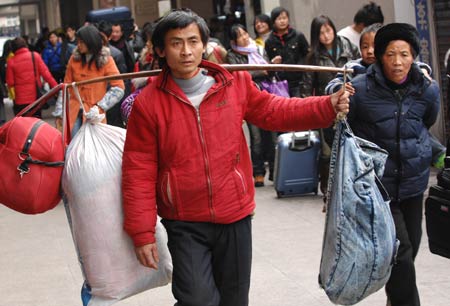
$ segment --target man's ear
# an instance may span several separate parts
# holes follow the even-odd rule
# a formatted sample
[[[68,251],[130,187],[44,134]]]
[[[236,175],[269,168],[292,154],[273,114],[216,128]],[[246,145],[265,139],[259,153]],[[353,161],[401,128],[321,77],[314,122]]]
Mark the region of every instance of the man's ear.
[[[158,57],[163,58],[165,57],[165,53],[163,49],[162,51],[159,47],[156,47],[155,50],[158,56]]]

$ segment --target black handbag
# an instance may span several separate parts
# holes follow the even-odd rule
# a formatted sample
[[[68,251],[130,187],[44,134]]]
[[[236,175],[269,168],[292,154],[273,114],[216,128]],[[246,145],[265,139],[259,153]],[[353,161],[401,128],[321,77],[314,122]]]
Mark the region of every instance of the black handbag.
[[[440,186],[436,185],[432,185],[429,190],[429,195],[425,202],[425,209],[426,227],[430,252],[450,259],[450,190],[447,190]]]

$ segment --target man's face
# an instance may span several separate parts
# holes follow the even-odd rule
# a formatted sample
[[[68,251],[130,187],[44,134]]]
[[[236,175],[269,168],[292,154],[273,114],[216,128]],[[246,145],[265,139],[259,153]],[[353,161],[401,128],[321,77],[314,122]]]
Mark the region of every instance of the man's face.
[[[49,41],[53,46],[57,46],[56,45],[58,41],[58,36],[56,34],[52,33],[49,37]]]
[[[123,34],[122,30],[120,25],[113,25],[112,28],[111,38],[110,39],[115,42],[119,41],[121,38]]]
[[[158,56],[165,58],[166,62],[175,78],[185,79],[189,79],[196,75],[200,63],[202,59],[202,55],[205,50],[205,47],[202,42],[200,32],[197,23],[193,23],[184,28],[179,28],[170,30],[166,33],[164,41],[164,50],[157,49]]]
[[[73,28],[69,27],[66,30],[66,34],[69,40],[73,40],[75,36],[76,31]]]

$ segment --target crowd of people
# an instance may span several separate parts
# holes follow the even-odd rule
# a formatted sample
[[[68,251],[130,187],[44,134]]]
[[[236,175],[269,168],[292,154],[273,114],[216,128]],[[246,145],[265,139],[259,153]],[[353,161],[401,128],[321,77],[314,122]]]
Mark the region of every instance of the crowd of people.
[[[175,10],[154,23],[148,23],[131,37],[125,37],[120,24],[99,23],[78,28],[66,27],[64,31],[51,31],[33,46],[20,36],[4,46],[5,72],[1,76],[6,83],[16,113],[36,99],[41,77],[52,87],[59,82],[70,82],[121,73],[162,68],[163,72],[157,77],[94,84],[79,88],[86,112],[95,106],[108,115],[104,122],[128,128],[123,161],[124,229],[134,241],[137,256],[143,265],[157,269],[158,253],[154,238],[156,215],[161,216],[168,233],[170,249],[174,264],[173,293],[179,305],[248,305],[251,264],[251,216],[255,207],[254,187],[264,186],[266,173],[273,181],[274,153],[278,132],[319,128],[322,143],[320,168],[321,192],[326,195],[330,149],[333,136],[332,124],[337,112],[348,113],[349,124],[357,135],[375,143],[390,152],[383,181],[389,191],[392,211],[400,244],[399,254],[386,290],[390,305],[421,305],[415,279],[414,260],[420,244],[423,196],[428,182],[429,168],[437,156],[432,156],[430,128],[435,122],[439,109],[439,89],[431,77],[431,70],[426,64],[414,62],[420,46],[416,29],[410,25],[396,23],[383,26],[384,18],[380,7],[372,2],[358,9],[352,24],[338,31],[330,17],[322,15],[312,18],[310,38],[290,25],[290,12],[281,6],[273,9],[270,15],[257,15],[254,20],[254,38],[242,23],[231,26],[228,33],[230,47],[227,51],[218,39],[209,37],[209,30],[204,20],[189,10]],[[352,67],[351,83],[343,84],[342,76],[326,72],[228,72],[217,64],[306,64],[331,67]],[[289,97],[276,97],[260,89],[261,82],[274,80],[287,80]],[[71,91],[69,129],[75,134],[84,119],[78,102]],[[242,131],[242,121],[248,125],[250,134],[250,159]],[[62,115],[60,99],[52,113],[59,121]]]

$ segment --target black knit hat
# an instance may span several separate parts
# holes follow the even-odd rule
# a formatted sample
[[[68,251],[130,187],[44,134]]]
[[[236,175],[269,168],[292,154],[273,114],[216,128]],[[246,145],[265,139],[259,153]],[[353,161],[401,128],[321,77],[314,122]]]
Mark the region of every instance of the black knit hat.
[[[374,52],[377,59],[379,62],[389,43],[394,40],[401,40],[405,41],[410,44],[412,50],[414,54],[412,55],[415,57],[419,54],[420,50],[420,46],[419,35],[417,29],[411,25],[406,23],[392,23],[384,26],[377,31],[375,37],[375,48]]]

